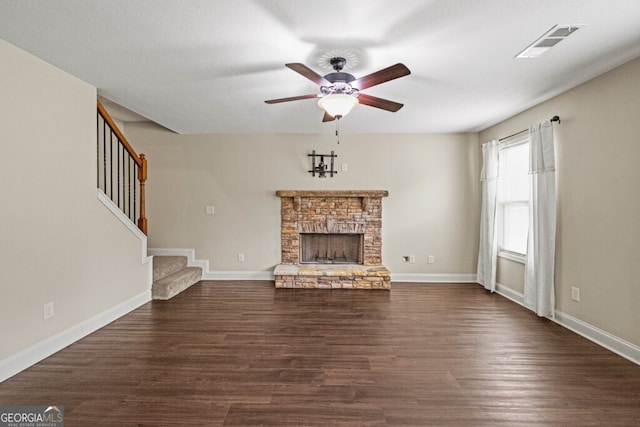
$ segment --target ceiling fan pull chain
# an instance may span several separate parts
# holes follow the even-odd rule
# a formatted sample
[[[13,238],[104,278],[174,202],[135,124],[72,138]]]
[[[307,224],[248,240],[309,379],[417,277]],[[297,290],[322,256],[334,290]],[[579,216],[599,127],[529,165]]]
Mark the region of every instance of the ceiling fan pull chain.
[[[336,130],[337,144],[340,144],[339,133],[339,125],[340,119],[338,116],[336,119]]]

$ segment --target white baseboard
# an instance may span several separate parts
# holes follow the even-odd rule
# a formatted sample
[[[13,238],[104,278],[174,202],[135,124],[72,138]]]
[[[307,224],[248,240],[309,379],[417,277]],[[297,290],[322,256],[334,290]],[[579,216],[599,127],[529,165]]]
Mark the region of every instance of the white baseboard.
[[[148,251],[149,255],[160,256],[183,256],[187,257],[187,265],[202,268],[202,280],[274,280],[273,271],[211,271],[209,261],[207,260],[199,260],[195,259],[195,249],[185,248],[150,248]]]
[[[477,283],[477,274],[434,274],[412,273],[391,273],[391,282],[414,282],[437,283]]]
[[[476,283],[476,274],[469,275],[459,274],[396,274],[392,273],[391,278],[392,282],[414,282],[437,283]],[[273,271],[210,271],[203,274],[203,280],[275,280]]]
[[[0,383],[55,353],[103,327],[126,314],[132,311],[151,300],[151,290],[142,293],[108,310],[69,328],[5,359],[0,361]]]
[[[273,280],[275,279],[273,271],[211,271],[203,275],[203,280]]]
[[[275,278],[272,270],[262,271],[210,271],[209,260],[199,260],[195,259],[195,249],[181,248],[150,248],[148,251],[149,255],[166,256],[186,256],[188,260],[188,266],[196,266],[202,268],[203,272],[202,280],[274,280]],[[391,273],[391,280],[398,282],[416,282],[439,283],[477,283],[477,274],[419,274]]]
[[[550,318],[548,319],[599,345],[627,359],[636,364],[640,365],[640,347],[576,318],[561,311],[555,309],[555,319]],[[501,284],[496,284],[496,292],[508,299],[519,304],[524,307],[530,309],[524,305],[524,295]]]
[[[496,293],[520,305],[524,306],[524,294],[499,283],[496,283]]]
[[[615,353],[627,359],[636,364],[640,365],[640,347],[587,323],[580,320],[560,311],[556,310],[555,313],[555,322],[564,327]]]

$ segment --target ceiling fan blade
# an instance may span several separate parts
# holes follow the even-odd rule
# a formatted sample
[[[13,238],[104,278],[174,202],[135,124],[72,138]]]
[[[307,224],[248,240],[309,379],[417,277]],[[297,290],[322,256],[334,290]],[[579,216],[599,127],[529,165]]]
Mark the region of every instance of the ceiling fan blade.
[[[391,66],[368,75],[355,80],[350,84],[356,88],[362,90],[394,79],[405,76],[410,74],[410,71],[402,62]]]
[[[307,94],[309,95],[305,95],[290,97],[277,99],[265,100],[264,102],[268,104],[273,104],[277,103],[293,101],[306,99],[317,98],[319,97],[318,94]]]
[[[322,76],[318,74],[314,71],[309,68],[305,65],[301,63],[288,63],[284,65],[315,83],[320,86],[328,86],[332,84]]]
[[[334,118],[336,117],[332,116],[326,112],[325,111],[322,121],[325,122],[333,121],[336,119]]]
[[[360,93],[358,97],[359,103],[370,106],[393,112],[397,111],[404,106],[403,104],[392,101],[385,99],[372,96]]]

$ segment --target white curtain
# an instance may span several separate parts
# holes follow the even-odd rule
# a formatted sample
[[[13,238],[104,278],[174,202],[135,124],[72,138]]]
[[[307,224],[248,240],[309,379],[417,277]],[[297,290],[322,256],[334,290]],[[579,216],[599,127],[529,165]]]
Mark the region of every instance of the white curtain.
[[[530,128],[530,185],[529,224],[525,277],[524,296],[525,305],[535,311],[538,316],[547,316],[554,317],[555,298],[554,291],[554,271],[556,228],[555,160],[553,132],[553,127],[550,120]]]
[[[497,208],[497,186],[499,155],[499,142],[496,140],[482,144],[482,151],[483,163],[481,175],[482,199],[481,204],[479,252],[477,272],[477,281],[493,293],[496,287],[496,275],[498,243],[496,222],[497,218],[496,212]]]

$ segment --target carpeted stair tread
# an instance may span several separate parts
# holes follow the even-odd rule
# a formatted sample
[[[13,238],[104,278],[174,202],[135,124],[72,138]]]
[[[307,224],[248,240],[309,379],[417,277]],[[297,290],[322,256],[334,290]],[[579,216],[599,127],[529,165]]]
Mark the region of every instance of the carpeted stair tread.
[[[188,261],[186,256],[154,256],[153,261],[153,282],[157,281],[173,274],[187,267],[187,263]]]
[[[202,276],[202,269],[199,267],[186,267],[178,271],[173,273],[159,280],[153,282],[152,289],[152,295],[153,299],[166,300],[171,298],[199,281]]]

